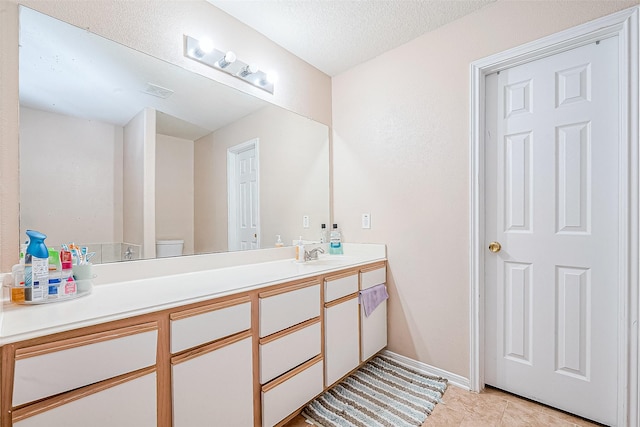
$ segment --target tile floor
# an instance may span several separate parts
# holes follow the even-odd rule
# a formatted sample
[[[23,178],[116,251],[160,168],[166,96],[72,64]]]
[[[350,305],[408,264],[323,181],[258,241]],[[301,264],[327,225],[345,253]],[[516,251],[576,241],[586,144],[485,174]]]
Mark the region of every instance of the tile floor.
[[[467,426],[474,427],[497,426],[512,427],[537,426],[574,427],[599,426],[599,425],[557,410],[520,398],[497,389],[487,387],[481,394],[473,393],[454,386],[449,386],[442,400],[427,419],[422,427],[436,427],[443,426],[460,427]],[[310,427],[300,415],[288,422],[284,427]]]

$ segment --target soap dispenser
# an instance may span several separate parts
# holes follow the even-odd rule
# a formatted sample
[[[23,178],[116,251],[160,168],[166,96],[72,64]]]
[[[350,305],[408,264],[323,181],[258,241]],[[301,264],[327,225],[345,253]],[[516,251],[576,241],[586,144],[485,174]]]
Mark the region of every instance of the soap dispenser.
[[[276,235],[276,238],[275,247],[283,247],[284,245],[283,241],[281,239],[281,235]]]
[[[300,263],[304,263],[305,261],[305,250],[302,238],[302,236],[300,236],[295,246],[296,253],[295,254],[295,258],[296,262]]]

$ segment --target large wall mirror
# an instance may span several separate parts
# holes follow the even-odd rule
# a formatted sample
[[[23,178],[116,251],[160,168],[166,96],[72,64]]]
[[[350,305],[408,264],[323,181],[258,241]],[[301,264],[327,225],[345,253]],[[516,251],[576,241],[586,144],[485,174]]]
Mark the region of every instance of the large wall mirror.
[[[301,235],[305,240],[318,241],[321,223],[329,223],[329,136],[328,127],[189,71],[22,6],[20,10],[20,236],[28,229],[36,229],[48,235],[47,243],[53,247],[70,241],[96,252],[95,263],[155,257],[157,247],[164,254],[163,243],[174,249],[182,242],[181,255],[273,247],[278,234],[287,246]]]

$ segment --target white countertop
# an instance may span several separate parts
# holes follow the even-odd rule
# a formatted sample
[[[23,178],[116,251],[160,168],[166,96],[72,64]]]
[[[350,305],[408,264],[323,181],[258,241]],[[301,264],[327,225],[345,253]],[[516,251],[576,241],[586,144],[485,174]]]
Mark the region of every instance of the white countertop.
[[[36,305],[20,305],[5,303],[0,317],[0,345],[144,314],[281,283],[301,279],[378,261],[385,260],[384,250],[350,255],[324,255],[318,260],[300,264],[288,259],[170,275],[159,277],[103,284],[94,287],[92,294],[72,300]]]

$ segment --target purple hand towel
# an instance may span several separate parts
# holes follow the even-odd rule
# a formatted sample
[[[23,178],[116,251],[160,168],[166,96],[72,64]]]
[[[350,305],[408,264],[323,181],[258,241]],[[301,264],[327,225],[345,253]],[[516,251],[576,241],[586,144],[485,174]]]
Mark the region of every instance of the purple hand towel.
[[[379,304],[389,298],[385,284],[380,284],[370,288],[360,291],[359,296],[359,302],[363,305],[365,316],[367,317],[377,308]]]

